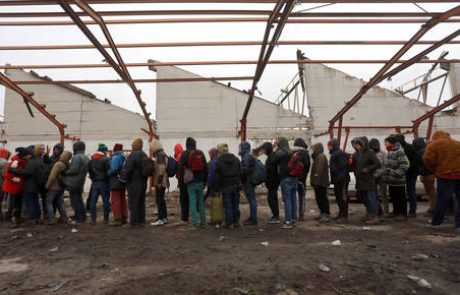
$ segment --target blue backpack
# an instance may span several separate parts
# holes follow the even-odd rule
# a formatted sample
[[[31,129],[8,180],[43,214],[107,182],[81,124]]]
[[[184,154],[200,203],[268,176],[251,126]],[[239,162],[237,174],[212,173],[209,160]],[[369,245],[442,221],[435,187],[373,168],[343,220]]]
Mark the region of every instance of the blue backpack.
[[[265,167],[263,163],[258,159],[255,160],[255,165],[254,170],[250,176],[249,177],[249,181],[254,185],[260,185],[266,181],[267,177],[267,172]]]
[[[168,157],[167,170],[166,168],[168,177],[172,178],[173,177],[177,174],[178,168],[178,164],[175,158],[171,156]]]

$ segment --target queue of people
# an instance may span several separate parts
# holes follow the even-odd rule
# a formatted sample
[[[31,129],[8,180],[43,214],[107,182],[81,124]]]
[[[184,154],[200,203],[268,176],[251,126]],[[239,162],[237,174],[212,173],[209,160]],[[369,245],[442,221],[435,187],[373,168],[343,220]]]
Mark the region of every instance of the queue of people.
[[[96,153],[90,157],[85,155],[86,145],[80,141],[73,144],[73,152],[67,151],[59,144],[54,147],[50,157],[44,146],[39,144],[24,148],[17,148],[12,157],[6,149],[0,150],[2,220],[9,222],[14,226],[20,226],[25,220],[38,224],[46,222],[50,225],[61,223],[85,223],[89,212],[90,224],[97,224],[97,205],[100,196],[103,204],[103,222],[114,226],[143,227],[146,221],[145,204],[149,176],[154,191],[158,215],[153,227],[169,224],[165,193],[170,187],[170,178],[177,177],[180,199],[181,222],[195,229],[206,226],[205,198],[222,198],[224,216],[222,222],[226,228],[240,227],[240,191],[244,193],[249,205],[249,213],[241,224],[252,227],[259,223],[256,187],[263,184],[267,187],[267,199],[271,213],[268,224],[282,224],[282,228],[289,229],[305,219],[306,183],[309,175],[320,214],[316,219],[322,223],[333,222],[348,223],[351,174],[355,177],[356,197],[363,202],[367,213],[360,220],[367,225],[379,224],[382,217],[404,222],[409,217],[416,217],[417,209],[416,181],[420,176],[429,199],[429,210],[424,214],[431,219],[433,229],[439,228],[449,210],[455,211],[456,231],[460,233],[460,143],[442,131],[436,131],[429,143],[418,137],[412,144],[406,142],[404,135],[398,134],[387,137],[384,142],[385,154],[379,140],[360,136],[352,140],[353,154],[348,154],[340,148],[338,140],[333,139],[327,143],[329,158],[325,155],[324,146],[320,143],[313,144],[311,158],[307,144],[302,138],[296,138],[291,149],[288,139],[281,137],[274,142],[266,142],[252,150],[250,142],[242,142],[239,147],[238,156],[231,153],[226,142],[209,150],[210,162],[206,160],[204,152],[198,149],[196,140],[190,137],[185,140],[185,151],[180,143],[174,147],[174,156],[168,156],[160,140],[154,139],[151,144],[152,159],[143,151],[143,139],[135,139],[127,156],[121,144],[115,144],[110,157],[107,145],[99,144]],[[337,216],[331,216],[328,189],[332,185],[338,209]],[[83,198],[83,187],[88,174],[92,182],[86,205]],[[73,216],[69,217],[64,204],[64,191],[69,193]],[[284,204],[284,220],[281,219],[278,191]],[[264,164],[259,158],[262,154],[266,155]]]

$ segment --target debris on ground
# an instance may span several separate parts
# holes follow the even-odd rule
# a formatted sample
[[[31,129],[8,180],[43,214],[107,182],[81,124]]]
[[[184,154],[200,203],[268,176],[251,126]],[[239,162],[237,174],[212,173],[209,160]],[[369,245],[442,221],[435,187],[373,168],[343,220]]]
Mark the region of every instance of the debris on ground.
[[[366,231],[370,231],[372,229],[369,227],[364,226],[363,228],[362,226],[362,230]]]
[[[330,243],[332,244],[330,245],[335,246],[342,246],[343,244],[340,240],[336,240]]]
[[[49,252],[57,252],[58,251],[58,247],[57,246],[49,250]]]
[[[220,236],[219,239],[220,242],[224,242],[230,238],[225,236]]]
[[[31,233],[27,233],[26,237],[28,238],[32,238],[33,236],[33,234]]]
[[[321,271],[326,272],[330,272],[330,268],[323,264],[320,264],[318,267]]]
[[[416,282],[418,286],[423,288],[432,289],[432,287],[430,283],[424,279],[416,276],[408,275],[407,278],[412,281]]]
[[[63,288],[69,281],[70,280],[65,280],[65,281],[58,283],[53,283],[48,285],[48,286],[51,290],[51,292],[56,292]]]
[[[263,246],[268,247],[269,246],[269,242],[267,241],[259,243]]]
[[[426,260],[430,257],[429,256],[421,253],[419,253],[413,256],[412,257],[413,260],[420,261]]]
[[[76,233],[79,231],[77,229],[73,228],[71,229],[71,233]]]

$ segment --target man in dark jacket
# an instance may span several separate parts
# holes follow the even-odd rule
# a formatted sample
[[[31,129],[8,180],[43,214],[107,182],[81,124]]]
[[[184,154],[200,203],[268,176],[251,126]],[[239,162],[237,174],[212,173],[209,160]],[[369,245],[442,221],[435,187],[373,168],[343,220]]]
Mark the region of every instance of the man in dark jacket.
[[[126,195],[125,184],[120,181],[119,178],[125,162],[126,161],[126,157],[123,151],[123,145],[118,143],[114,145],[113,152],[114,152],[111,158],[110,168],[108,172],[109,180],[109,188],[111,192],[111,202],[113,213],[114,221],[112,225],[115,226],[120,226],[127,223],[128,213],[128,209]]]
[[[267,188],[267,196],[268,202],[272,215],[272,217],[268,220],[268,224],[280,224],[279,212],[278,193],[278,188],[280,183],[278,175],[278,168],[276,162],[276,157],[274,152],[272,143],[268,142],[264,142],[257,150],[265,154],[267,158],[266,159],[265,166],[267,174],[267,178],[265,184]]]
[[[234,154],[229,153],[228,144],[219,144],[217,148],[219,157],[218,155],[216,162],[214,185],[214,191],[223,193],[222,194],[225,210],[225,223],[227,228],[234,228],[239,226],[239,221],[240,213],[239,208],[240,196],[239,189],[241,182],[241,178],[240,173],[241,169],[240,165],[240,161]]]
[[[209,196],[214,197],[215,195],[215,190],[214,192],[215,184],[215,175],[218,152],[217,148],[213,147],[208,152],[210,159],[208,163],[208,169],[207,188],[207,192],[205,196],[205,201]]]
[[[433,173],[429,171],[425,164],[426,163],[421,163],[420,175],[420,179],[424,187],[425,192],[428,198],[429,208],[425,214],[425,217],[432,217],[434,213],[436,201],[435,177]],[[422,159],[426,149],[426,144],[424,138],[417,138],[413,140],[412,146],[417,150],[419,155]]]
[[[100,195],[102,197],[103,205],[104,219],[104,223],[108,224],[109,220],[110,210],[110,196],[109,179],[108,172],[110,168],[110,160],[107,156],[108,147],[104,144],[99,144],[97,152],[93,155],[89,163],[88,172],[89,170],[89,176],[92,181],[90,192],[90,202],[91,224],[96,224],[97,218],[97,203]]]
[[[121,173],[120,180],[126,184],[128,195],[128,205],[130,213],[130,223],[126,226],[134,227],[138,226],[141,227],[145,226],[145,203],[147,184],[148,176],[143,174],[143,166],[148,159],[147,154],[142,150],[143,144],[142,139],[138,138],[133,141],[132,146],[132,151],[126,160],[125,164]]]
[[[328,143],[328,147],[330,155],[330,166],[329,164],[331,182],[334,186],[334,192],[338,207],[339,207],[339,211],[338,215],[334,219],[340,222],[347,222],[348,214],[348,201],[345,192],[345,185],[347,180],[347,176],[349,172],[348,165],[348,156],[345,152],[340,149],[338,139],[333,139]]]
[[[249,204],[250,210],[250,215],[248,219],[243,222],[244,225],[257,225],[257,203],[255,191],[255,185],[250,181],[250,177],[255,170],[256,160],[251,153],[251,145],[247,141],[240,143],[239,150],[239,154],[241,157],[241,177],[245,194]]]
[[[387,184],[383,180],[383,173],[385,169],[387,154],[383,152],[380,146],[380,142],[377,138],[372,138],[369,142],[369,146],[375,153],[381,165],[381,167],[375,171],[374,175],[377,188],[376,188],[381,205],[379,209],[380,215],[389,213],[389,209],[387,191]]]
[[[30,160],[28,160],[24,170],[13,168],[9,168],[9,172],[15,175],[24,177],[24,183],[22,189],[22,194],[27,215],[29,220],[34,222],[37,224],[42,223],[41,218],[40,220],[41,212],[39,198],[39,194],[45,186],[46,182],[46,171],[43,159],[44,150],[41,144],[36,144],[38,145],[28,147],[29,152],[32,156]]]
[[[312,156],[313,162],[310,175],[311,186],[314,188],[316,202],[318,207],[320,211],[320,214],[318,218],[319,222],[330,222],[330,207],[328,198],[327,193],[327,189],[330,183],[329,180],[329,170],[327,157],[324,154],[324,148],[321,143],[317,143],[312,146]]]
[[[57,163],[60,159],[60,157],[64,150],[64,146],[60,143],[57,143],[53,148],[51,157],[47,154],[49,153],[45,153],[43,160],[45,164],[46,168],[46,178],[47,180],[55,163]],[[47,192],[45,188],[40,194],[41,194],[42,198],[42,204],[43,208],[47,208]],[[54,198],[54,211],[52,212],[56,212],[59,206],[59,198]],[[47,217],[47,212],[48,211],[44,210],[45,211],[44,216],[46,220]],[[61,221],[65,222],[65,219]]]
[[[358,191],[362,197],[367,210],[367,215],[361,219],[362,221],[369,225],[377,224],[380,222],[378,218],[379,206],[376,190],[374,173],[381,165],[373,150],[370,150],[367,137],[359,137],[356,143],[359,154],[359,162],[357,166],[357,173],[359,181],[358,184]]]
[[[407,194],[409,201],[409,217],[416,217],[417,202],[416,187],[417,178],[420,172],[421,166],[423,160],[413,145],[410,144],[405,141],[405,136],[402,134],[395,135],[397,140],[401,145],[409,161],[410,165],[409,169],[406,173],[406,188]]]
[[[305,206],[306,200],[305,202],[306,188],[306,182],[310,168],[311,164],[310,157],[308,150],[308,146],[302,138],[295,138],[293,152],[299,152],[300,157],[303,164],[303,170],[302,174],[298,178],[298,189],[297,187],[299,203],[298,207],[299,215],[298,220],[303,222],[304,218]]]

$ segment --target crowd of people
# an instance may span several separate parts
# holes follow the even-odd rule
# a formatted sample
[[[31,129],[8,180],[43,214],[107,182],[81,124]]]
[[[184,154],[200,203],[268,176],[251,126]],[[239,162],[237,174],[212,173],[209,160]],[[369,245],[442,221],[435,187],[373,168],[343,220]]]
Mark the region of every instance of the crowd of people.
[[[329,158],[325,153],[324,146],[318,142],[311,147],[311,157],[306,142],[300,138],[295,139],[292,149],[286,138],[281,137],[274,142],[266,142],[253,149],[248,141],[240,143],[238,156],[230,152],[227,143],[220,144],[208,151],[210,161],[206,159],[204,152],[198,149],[194,138],[186,138],[185,151],[180,143],[174,147],[174,156],[168,156],[159,139],[154,139],[151,144],[152,159],[143,151],[143,139],[135,139],[127,156],[121,144],[115,144],[110,154],[107,145],[99,144],[97,151],[91,158],[85,155],[85,143],[80,141],[73,144],[73,153],[64,149],[60,143],[53,147],[52,154],[41,144],[17,148],[12,156],[7,149],[0,149],[2,220],[16,227],[25,222],[54,225],[58,223],[86,223],[88,216],[92,225],[97,223],[97,204],[100,196],[103,204],[103,222],[114,226],[143,227],[146,221],[146,193],[150,177],[155,196],[158,215],[152,225],[159,226],[169,224],[165,195],[170,186],[170,178],[177,178],[180,193],[181,221],[194,229],[206,226],[205,198],[221,199],[224,213],[221,222],[225,228],[236,228],[240,226],[240,191],[244,192],[249,205],[249,215],[241,223],[246,226],[257,225],[259,221],[257,208],[256,187],[263,184],[267,190],[267,200],[272,216],[266,221],[270,224],[281,224],[282,228],[290,229],[305,218],[306,190],[308,175],[314,191],[315,199],[320,213],[316,220],[322,223],[331,222],[348,223],[349,186],[353,175],[355,180],[356,197],[363,202],[367,212],[360,221],[368,225],[379,224],[382,217],[403,221],[410,217],[416,217],[417,207],[416,183],[419,176],[429,200],[429,210],[424,214],[431,218],[431,226],[436,230],[444,222],[446,212],[455,212],[456,231],[460,234],[460,142],[452,139],[447,132],[437,131],[428,143],[422,138],[415,139],[412,144],[406,142],[404,135],[398,134],[386,137],[383,147],[376,138],[358,137],[350,141],[355,153],[349,154],[339,148],[339,140],[333,139],[327,143]],[[328,187],[332,184],[339,214],[332,217],[328,195]],[[86,203],[83,198],[84,186],[88,173],[91,180],[91,187]],[[74,216],[68,216],[63,196],[67,190]],[[284,207],[284,219],[281,219],[278,194],[280,190]],[[265,154],[265,164],[259,159]]]

